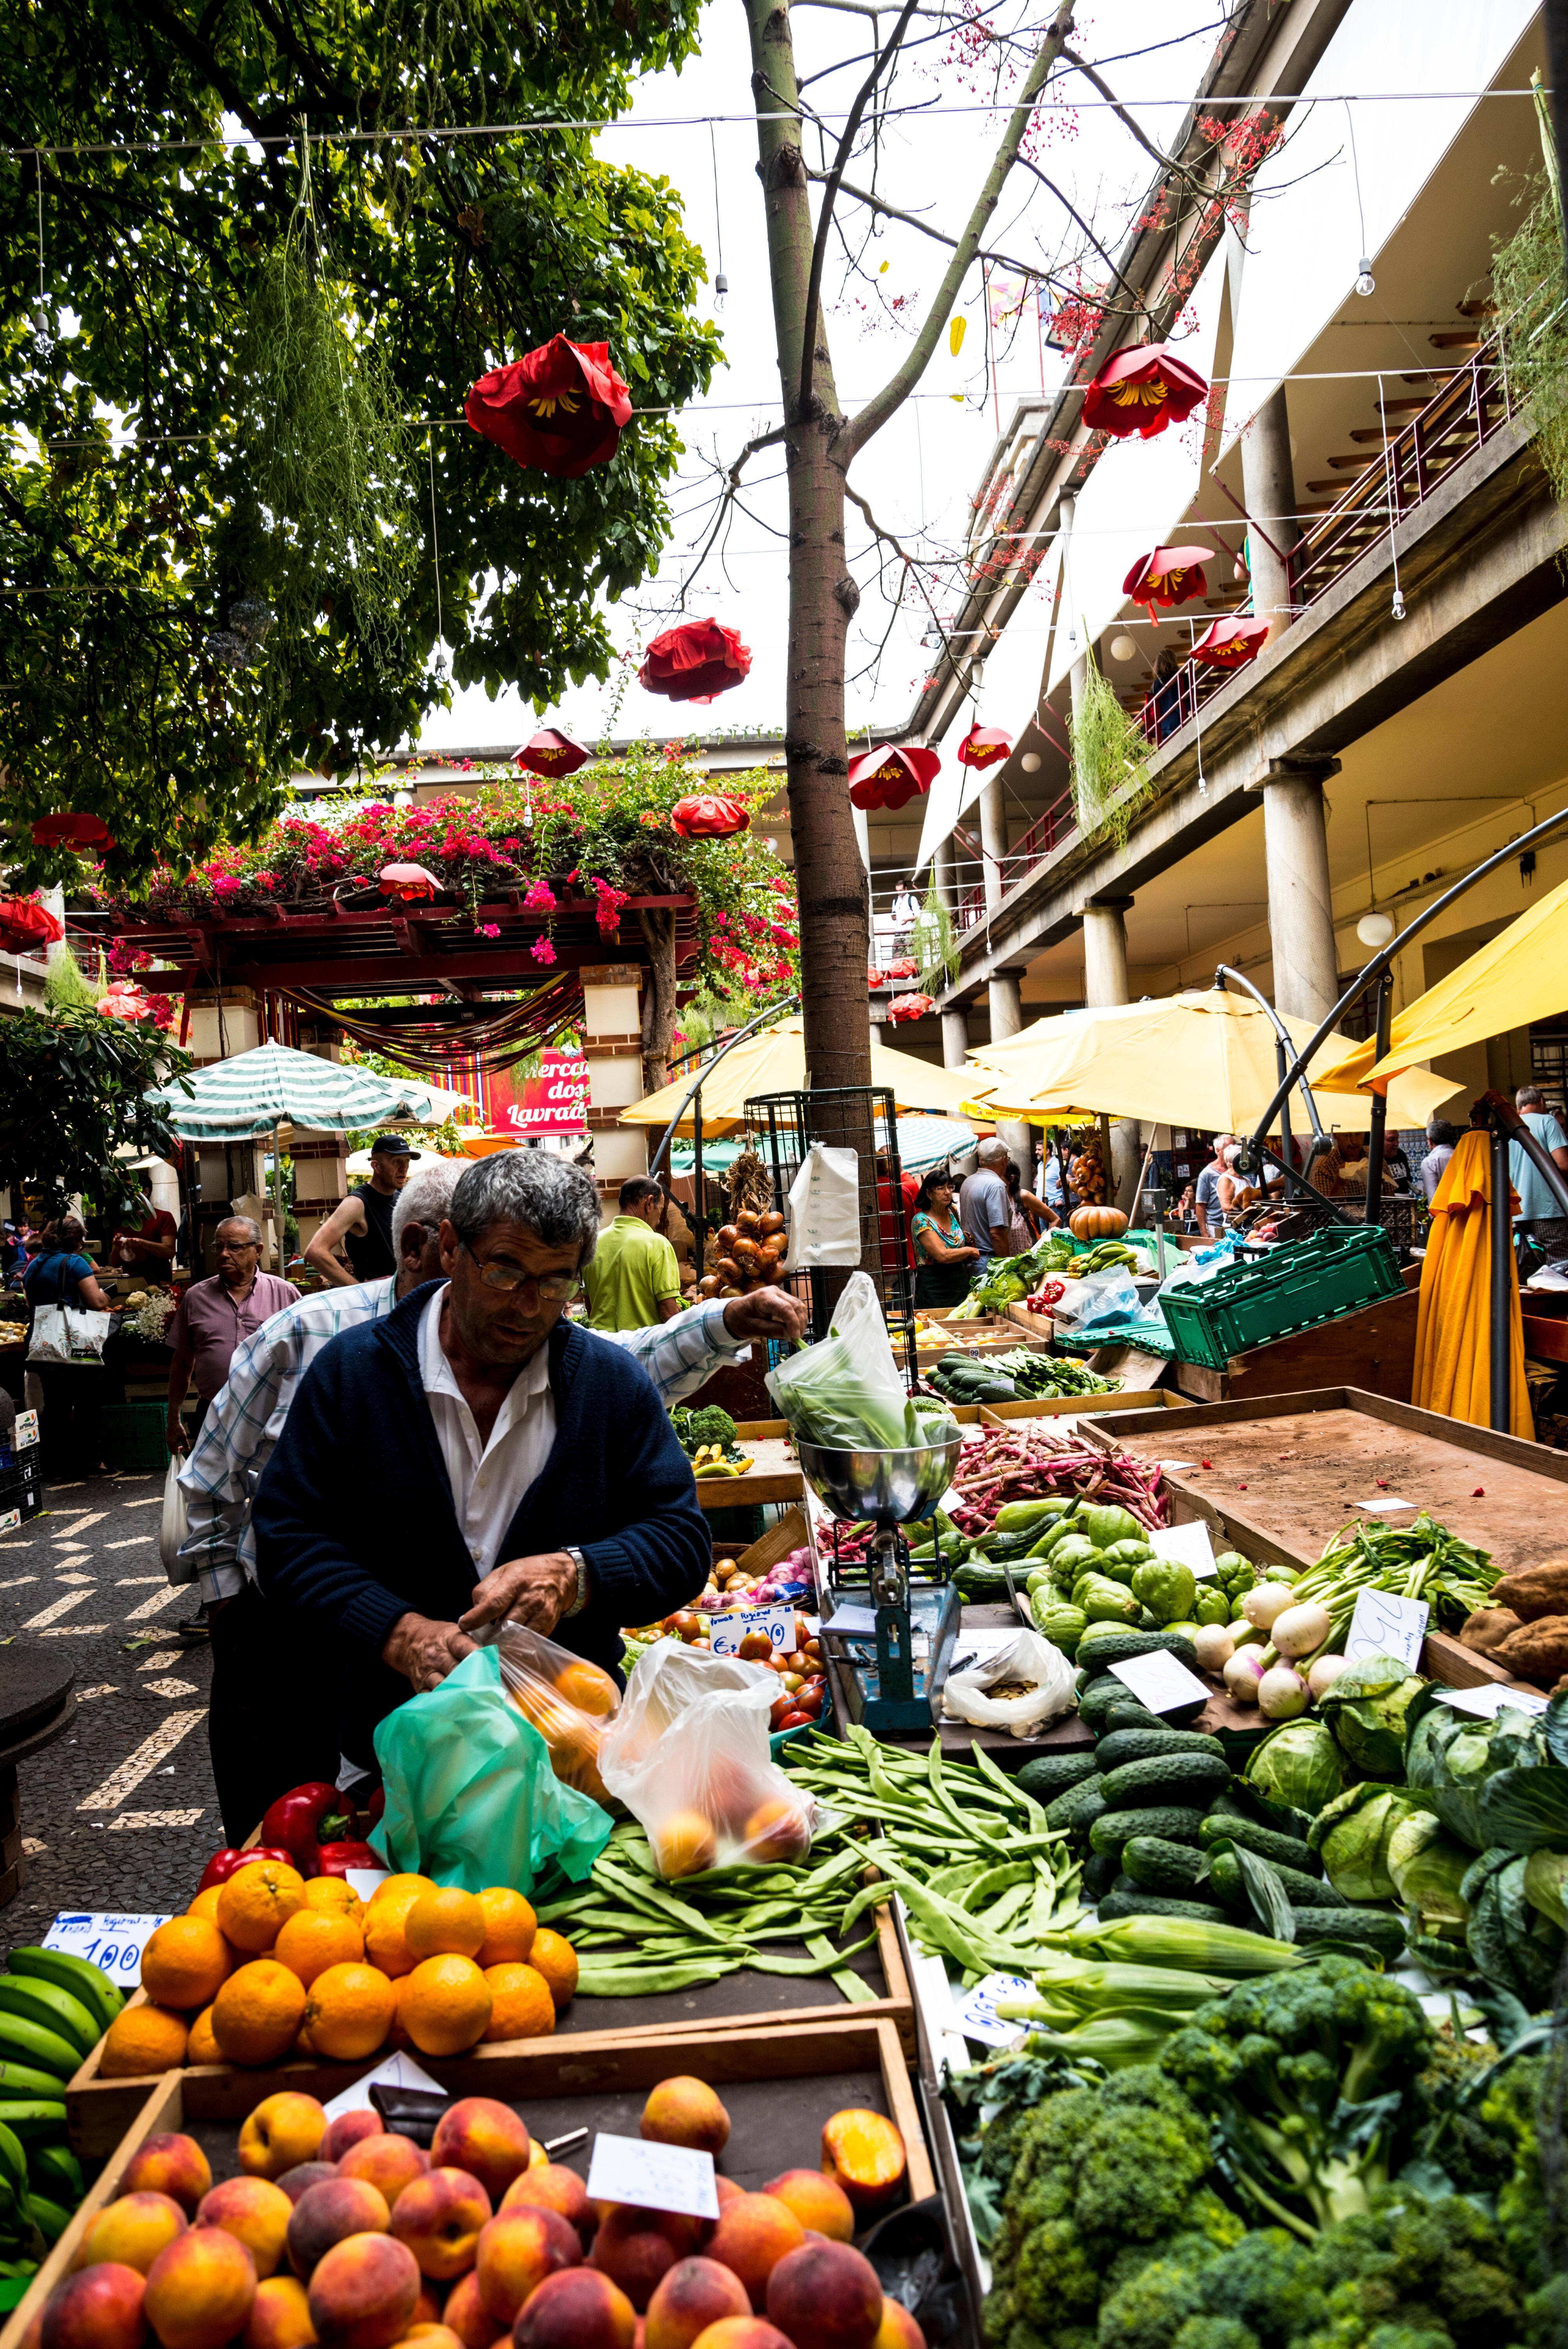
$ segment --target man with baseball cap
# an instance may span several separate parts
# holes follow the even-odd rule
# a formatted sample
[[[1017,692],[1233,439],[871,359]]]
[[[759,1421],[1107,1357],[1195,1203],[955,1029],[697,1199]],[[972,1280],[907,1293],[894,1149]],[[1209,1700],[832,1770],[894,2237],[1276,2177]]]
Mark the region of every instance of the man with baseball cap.
[[[368,1183],[356,1187],[320,1227],[305,1250],[305,1261],[335,1285],[347,1286],[390,1278],[397,1269],[392,1233],[393,1205],[408,1176],[411,1162],[422,1156],[397,1133],[377,1133],[371,1146],[371,1175]],[[346,1268],[335,1250],[340,1244],[348,1257],[350,1268]]]

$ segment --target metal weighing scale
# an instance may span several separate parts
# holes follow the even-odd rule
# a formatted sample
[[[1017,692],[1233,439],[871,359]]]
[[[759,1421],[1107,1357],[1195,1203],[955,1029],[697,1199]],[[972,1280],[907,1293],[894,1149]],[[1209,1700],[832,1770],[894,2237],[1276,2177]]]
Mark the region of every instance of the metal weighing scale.
[[[893,1451],[837,1451],[799,1443],[800,1470],[817,1496],[840,1522],[873,1524],[872,1546],[865,1564],[830,1572],[828,1596],[835,1616],[846,1606],[868,1605],[875,1622],[868,1630],[834,1631],[831,1615],[823,1618],[820,1638],[848,1668],[843,1680],[851,1716],[877,1736],[921,1733],[935,1725],[939,1698],[960,1625],[963,1600],[951,1580],[938,1544],[934,1571],[914,1576],[903,1528],[930,1519],[950,1485],[961,1454],[962,1437],[942,1444]]]

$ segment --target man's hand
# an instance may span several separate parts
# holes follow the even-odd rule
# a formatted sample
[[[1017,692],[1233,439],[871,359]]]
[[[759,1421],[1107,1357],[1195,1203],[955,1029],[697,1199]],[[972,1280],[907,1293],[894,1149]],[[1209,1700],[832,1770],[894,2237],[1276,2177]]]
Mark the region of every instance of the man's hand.
[[[384,1662],[408,1680],[417,1693],[437,1688],[462,1659],[473,1650],[474,1644],[455,1623],[434,1620],[411,1610],[398,1618],[380,1651]]]
[[[475,1587],[473,1603],[459,1620],[463,1631],[475,1630],[490,1622],[508,1619],[549,1636],[566,1607],[576,1599],[577,1566],[563,1551],[514,1559],[498,1566]]]
[[[805,1334],[808,1318],[806,1306],[793,1295],[780,1288],[769,1286],[727,1302],[723,1317],[726,1329],[732,1337],[756,1340],[799,1341]]]
[[[181,1417],[178,1412],[171,1410],[168,1415],[166,1428],[166,1438],[170,1453],[182,1455],[188,1453],[191,1447]]]

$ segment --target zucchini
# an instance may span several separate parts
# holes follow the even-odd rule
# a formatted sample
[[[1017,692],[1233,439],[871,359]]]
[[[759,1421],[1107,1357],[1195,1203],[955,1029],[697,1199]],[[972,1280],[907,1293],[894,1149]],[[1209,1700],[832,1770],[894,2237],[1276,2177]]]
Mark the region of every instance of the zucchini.
[[[1322,1877],[1322,1861],[1303,1844],[1242,1816],[1232,1816],[1228,1807],[1224,1812],[1212,1811],[1204,1818],[1199,1839],[1207,1848],[1229,1840],[1273,1864],[1282,1874],[1289,1875],[1299,1868],[1317,1878]]]
[[[1407,1945],[1402,1918],[1392,1910],[1358,1904],[1347,1904],[1336,1909],[1291,1907],[1297,1943],[1308,1945],[1327,1940],[1363,1945],[1392,1963],[1405,1957]]]
[[[1123,1872],[1140,1888],[1164,1897],[1178,1897],[1195,1889],[1205,1867],[1205,1857],[1196,1850],[1153,1835],[1132,1837],[1124,1847],[1121,1855]]]
[[[1047,1826],[1051,1829],[1064,1829],[1076,1836],[1087,1837],[1093,1821],[1105,1807],[1098,1773],[1091,1778],[1086,1778],[1052,1800],[1046,1807]]]
[[[1099,1763],[1095,1751],[1078,1751],[1041,1755],[1024,1764],[1016,1775],[1019,1789],[1045,1806],[1087,1778],[1098,1775]]]
[[[1207,1852],[1210,1878],[1217,1899],[1240,1914],[1250,1917],[1253,1912],[1235,1849],[1229,1842],[1211,1846]],[[1349,1906],[1327,1883],[1288,1866],[1279,1866],[1271,1860],[1265,1862],[1273,1870],[1291,1906],[1339,1912]]]
[[[1108,1625],[1086,1634],[1086,1663],[1100,1671],[1113,1664],[1162,1651],[1173,1654],[1191,1670],[1196,1667],[1196,1655],[1191,1641],[1183,1635],[1160,1630],[1141,1630]]]
[[[1235,1920],[1225,1910],[1199,1901],[1147,1894],[1124,1876],[1098,1904],[1099,1920],[1107,1923],[1130,1916],[1150,1916],[1181,1919],[1209,1924],[1233,1926]]]
[[[1119,1809],[1143,1807],[1156,1802],[1206,1808],[1217,1794],[1230,1783],[1231,1770],[1223,1759],[1208,1754],[1180,1754],[1123,1764],[1106,1776],[1102,1786],[1107,1806]]]
[[[1219,1759],[1225,1759],[1220,1740],[1196,1732],[1161,1728],[1154,1730],[1128,1730],[1102,1739],[1096,1750],[1100,1768],[1108,1773],[1127,1763],[1160,1756],[1202,1753]]]
[[[1098,1853],[1118,1853],[1135,1837],[1158,1837],[1175,1843],[1197,1846],[1203,1815],[1197,1809],[1168,1806],[1127,1811],[1104,1810],[1096,1817],[1089,1833],[1090,1847]]]

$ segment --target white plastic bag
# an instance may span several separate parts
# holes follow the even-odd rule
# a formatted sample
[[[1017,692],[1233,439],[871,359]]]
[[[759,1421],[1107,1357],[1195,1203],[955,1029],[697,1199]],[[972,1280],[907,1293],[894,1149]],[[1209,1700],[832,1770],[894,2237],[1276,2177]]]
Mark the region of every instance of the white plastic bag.
[[[816,1267],[859,1267],[862,1257],[860,1209],[860,1163],[855,1150],[812,1142],[789,1190],[788,1205],[789,1247],[783,1268],[786,1272]]]
[[[872,1281],[859,1270],[847,1280],[826,1338],[785,1359],[767,1375],[766,1383],[797,1439],[833,1450],[894,1450],[942,1440],[935,1432],[923,1432],[912,1409],[892,1351],[887,1324]],[[944,1417],[942,1433],[957,1432]]]
[[[101,1362],[102,1350],[110,1331],[110,1315],[101,1310],[70,1309],[54,1303],[36,1307],[26,1361],[48,1365]]]
[[[178,1555],[189,1533],[185,1496],[178,1480],[184,1461],[181,1454],[171,1454],[167,1467],[163,1491],[159,1537],[160,1557],[170,1584],[177,1587],[195,1580],[198,1567],[195,1559],[181,1560]]]
[[[1056,1646],[1035,1631],[1024,1630],[1009,1644],[982,1664],[947,1679],[944,1688],[944,1709],[949,1715],[981,1726],[1005,1728],[1016,1736],[1026,1735],[1068,1711],[1076,1690],[1074,1667]]]
[[[627,1806],[647,1833],[662,1875],[668,1880],[738,1862],[769,1864],[805,1857],[818,1822],[818,1808],[769,1758],[769,1714],[780,1683],[769,1668],[661,1640],[645,1653],[633,1671],[620,1710],[604,1724],[598,1750],[598,1768],[607,1793]]]

